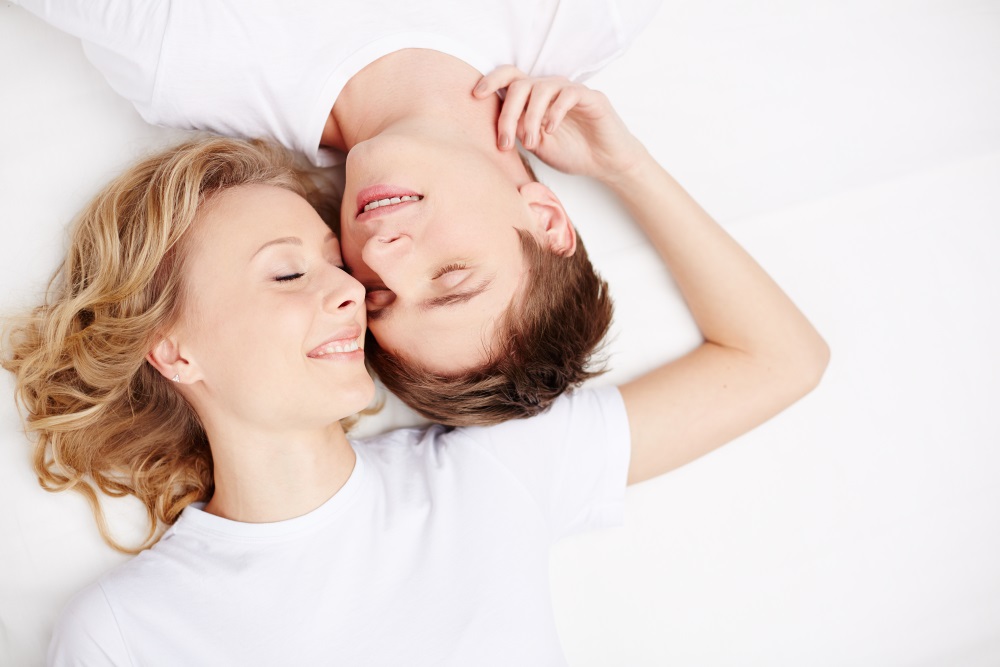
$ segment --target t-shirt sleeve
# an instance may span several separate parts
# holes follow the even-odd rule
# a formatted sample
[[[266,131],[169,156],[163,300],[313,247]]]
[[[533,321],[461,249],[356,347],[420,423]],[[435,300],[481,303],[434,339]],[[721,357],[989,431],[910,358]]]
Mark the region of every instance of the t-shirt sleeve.
[[[545,38],[545,43],[540,55],[530,68],[530,74],[537,76],[560,75],[575,81],[585,81],[622,55],[629,47],[636,37],[650,22],[663,0],[577,0],[571,3],[561,2]]]
[[[460,429],[507,468],[536,502],[550,529],[553,541],[578,532],[621,524],[630,453],[630,431],[623,401],[617,387],[607,387],[596,389],[581,389],[561,397],[544,413],[527,419],[513,420],[495,426]]]
[[[58,29],[81,39],[88,58],[104,76],[113,89],[141,109],[147,106],[152,98],[163,39],[167,25],[170,2],[163,0],[14,0],[14,2]]]
[[[47,663],[50,667],[85,667],[126,666],[132,663],[111,607],[103,590],[99,584],[94,584],[75,596],[63,610],[56,624],[48,650]]]

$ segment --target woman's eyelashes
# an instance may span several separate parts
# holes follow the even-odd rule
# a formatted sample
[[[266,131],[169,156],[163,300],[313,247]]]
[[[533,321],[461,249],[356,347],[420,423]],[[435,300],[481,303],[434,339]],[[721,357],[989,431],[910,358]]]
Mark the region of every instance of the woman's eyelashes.
[[[282,273],[274,277],[274,281],[284,283],[295,281],[303,277],[307,274],[303,271],[299,272]],[[345,266],[340,263],[335,263],[331,262],[332,266],[341,271],[346,271]]]

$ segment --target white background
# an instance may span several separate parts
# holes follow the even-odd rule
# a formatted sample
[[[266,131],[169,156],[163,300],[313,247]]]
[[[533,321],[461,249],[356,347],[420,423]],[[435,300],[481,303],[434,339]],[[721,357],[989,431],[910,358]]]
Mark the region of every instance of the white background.
[[[998,0],[755,2],[669,0],[629,53],[589,82],[605,92],[654,154],[780,282],[832,345],[832,363],[819,389],[765,426],[679,471],[629,489],[626,527],[563,542],[552,557],[553,595],[566,653],[572,665],[973,666],[1000,665],[1000,353],[1000,267],[994,256],[1000,249],[1000,6]],[[181,135],[145,125],[86,62],[77,43],[10,5],[0,4],[0,311],[8,313],[37,302],[62,250],[66,223],[99,186],[139,155]],[[48,494],[35,484],[6,374],[0,399],[0,665],[40,665],[52,620],[68,596],[122,559],[101,544],[85,501],[74,494]],[[618,301],[609,373],[600,382],[620,382],[695,345],[698,335],[664,269],[616,204],[595,184],[541,169],[539,175],[561,195]],[[107,505],[119,534],[137,535],[143,518],[128,500]],[[396,404],[363,428],[372,430],[410,419]]]

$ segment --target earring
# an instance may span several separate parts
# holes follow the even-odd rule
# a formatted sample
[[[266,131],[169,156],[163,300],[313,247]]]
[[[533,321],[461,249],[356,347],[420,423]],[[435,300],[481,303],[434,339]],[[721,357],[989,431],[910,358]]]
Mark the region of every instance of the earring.
[[[178,382],[180,381],[179,374],[175,374],[172,379],[173,382]]]

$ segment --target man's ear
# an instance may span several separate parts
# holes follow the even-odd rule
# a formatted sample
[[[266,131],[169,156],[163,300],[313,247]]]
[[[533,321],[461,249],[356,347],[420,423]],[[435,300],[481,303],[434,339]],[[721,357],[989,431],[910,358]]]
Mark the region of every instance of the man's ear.
[[[532,230],[543,245],[550,251],[557,255],[567,257],[572,256],[576,249],[577,238],[575,230],[562,204],[548,187],[536,181],[531,181],[521,186],[519,192],[526,201],[534,216],[535,228]]]
[[[190,384],[201,378],[197,366],[183,355],[177,342],[172,336],[165,336],[157,341],[146,355],[146,360],[167,379],[186,384]]]

